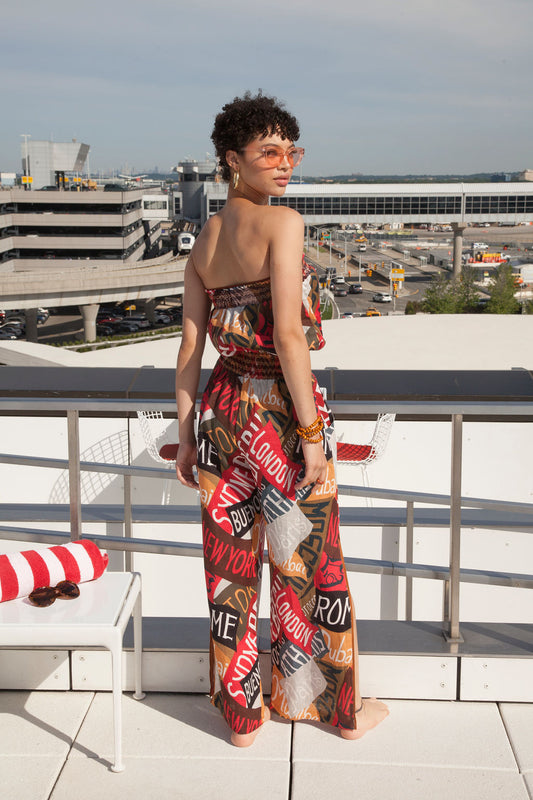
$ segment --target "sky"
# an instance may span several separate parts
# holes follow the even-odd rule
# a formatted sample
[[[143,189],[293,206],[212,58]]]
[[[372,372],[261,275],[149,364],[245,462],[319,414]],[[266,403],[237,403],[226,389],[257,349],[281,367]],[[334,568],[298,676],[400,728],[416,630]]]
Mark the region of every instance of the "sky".
[[[203,159],[213,151],[210,135],[214,118],[224,104],[249,89],[278,97],[299,120],[305,155],[303,175],[366,174],[455,174],[533,169],[533,47],[533,0],[257,0],[90,0],[20,0],[3,6],[0,57],[0,171],[21,171],[21,134],[58,141],[76,140],[90,144],[90,170],[168,171],[186,157]]]

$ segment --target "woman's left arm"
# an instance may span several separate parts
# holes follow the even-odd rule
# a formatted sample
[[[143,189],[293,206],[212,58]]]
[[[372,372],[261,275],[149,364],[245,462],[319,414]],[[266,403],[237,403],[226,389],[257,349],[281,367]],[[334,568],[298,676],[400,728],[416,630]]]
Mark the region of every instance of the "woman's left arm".
[[[272,235],[270,239],[270,269],[274,324],[274,343],[299,423],[304,428],[314,424],[318,414],[315,403],[309,350],[302,325],[301,311],[302,305],[302,259],[304,226],[302,217],[294,210],[284,207],[273,207],[270,214]],[[327,478],[327,463],[321,437],[319,442],[301,441],[305,462],[305,475],[295,487],[299,488]]]

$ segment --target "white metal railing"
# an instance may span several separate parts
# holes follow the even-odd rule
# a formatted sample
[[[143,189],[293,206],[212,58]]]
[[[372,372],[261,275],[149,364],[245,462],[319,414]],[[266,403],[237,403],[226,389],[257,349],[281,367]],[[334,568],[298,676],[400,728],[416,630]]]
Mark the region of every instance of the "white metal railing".
[[[461,497],[461,484],[463,415],[468,414],[480,418],[497,416],[511,420],[515,417],[531,416],[531,404],[523,401],[482,402],[446,401],[344,401],[330,400],[329,404],[334,414],[348,420],[393,411],[413,418],[450,417],[452,422],[452,462],[450,495],[435,494],[358,486],[339,486],[339,494],[393,500],[406,504],[405,525],[407,532],[406,563],[354,558],[345,558],[347,570],[402,576],[406,578],[406,617],[410,620],[412,608],[412,579],[416,577],[444,580],[444,607],[445,637],[452,642],[461,642],[459,610],[459,587],[461,581],[528,588],[533,588],[533,575],[460,569],[461,511],[468,508],[507,512],[515,516],[510,529],[533,532],[533,504],[478,498]],[[48,468],[68,468],[70,533],[9,525],[0,525],[0,538],[45,542],[69,539],[89,538],[109,549],[124,551],[127,569],[131,569],[131,553],[144,552],[202,557],[202,545],[177,541],[132,538],[133,512],[131,498],[131,477],[168,479],[169,469],[80,461],[79,416],[86,413],[112,417],[123,416],[143,408],[166,412],[169,416],[176,415],[173,400],[66,398],[18,398],[0,398],[0,414],[61,414],[66,416],[68,433],[68,460],[0,453],[0,463]],[[124,536],[90,535],[82,534],[81,471],[105,472],[124,476],[123,514]],[[450,553],[449,566],[422,565],[413,563],[413,536],[416,503],[450,507]],[[200,522],[199,506],[180,506],[177,522]],[[492,527],[486,522],[483,527]]]

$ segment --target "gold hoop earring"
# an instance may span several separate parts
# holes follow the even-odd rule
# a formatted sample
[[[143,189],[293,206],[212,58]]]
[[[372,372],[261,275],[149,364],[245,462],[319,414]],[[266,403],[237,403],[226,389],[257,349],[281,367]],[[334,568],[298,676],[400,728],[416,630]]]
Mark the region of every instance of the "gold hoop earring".
[[[233,174],[233,188],[236,189],[237,189],[239,180],[239,172],[237,171],[236,170]]]

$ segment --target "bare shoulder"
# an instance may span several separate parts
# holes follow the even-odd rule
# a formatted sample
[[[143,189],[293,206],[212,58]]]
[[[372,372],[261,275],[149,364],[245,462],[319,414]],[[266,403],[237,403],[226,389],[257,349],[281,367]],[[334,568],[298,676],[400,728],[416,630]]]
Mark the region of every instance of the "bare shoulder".
[[[304,229],[304,220],[300,213],[293,209],[286,206],[269,206],[266,217],[269,230],[278,235],[281,231],[285,233],[291,233],[298,236]]]
[[[212,215],[207,221],[197,237],[192,249],[191,256],[192,260],[197,271],[202,272],[202,270],[210,261],[216,248],[220,233],[221,225],[221,221],[218,215]]]
[[[219,214],[213,214],[206,222],[202,228],[196,239],[195,246],[196,244],[205,245],[214,238],[217,238],[220,232],[222,221]]]
[[[283,206],[269,207],[267,226],[267,238],[269,243],[271,272],[274,272],[278,263],[284,270],[288,261],[293,262],[298,268],[295,272],[299,274],[304,241],[304,222],[302,217],[296,210]]]

